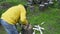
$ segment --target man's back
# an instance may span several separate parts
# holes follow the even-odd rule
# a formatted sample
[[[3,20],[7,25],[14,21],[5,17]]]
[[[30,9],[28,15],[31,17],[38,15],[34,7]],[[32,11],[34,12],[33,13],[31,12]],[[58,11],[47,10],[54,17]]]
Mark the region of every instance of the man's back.
[[[3,13],[1,19],[3,19],[11,24],[16,24],[16,23],[20,16],[20,12],[21,14],[19,6],[14,6],[10,8],[5,12]]]

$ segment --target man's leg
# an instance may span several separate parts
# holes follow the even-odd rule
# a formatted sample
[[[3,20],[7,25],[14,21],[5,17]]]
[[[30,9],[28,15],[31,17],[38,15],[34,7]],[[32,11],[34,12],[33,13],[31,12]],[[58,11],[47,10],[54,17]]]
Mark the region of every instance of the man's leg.
[[[0,26],[1,24],[1,18],[0,20]]]
[[[2,20],[1,19],[1,23],[3,27],[4,27],[8,34],[18,34],[18,32],[14,25],[8,24],[6,21]]]

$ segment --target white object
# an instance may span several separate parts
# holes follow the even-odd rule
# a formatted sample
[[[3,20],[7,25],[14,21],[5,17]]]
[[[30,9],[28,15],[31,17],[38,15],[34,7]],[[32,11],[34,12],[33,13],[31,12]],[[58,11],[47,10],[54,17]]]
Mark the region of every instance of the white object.
[[[44,7],[46,5],[41,4],[39,5]]]
[[[18,33],[21,34],[21,33],[22,32]]]
[[[49,2],[49,4],[53,4],[53,2]]]
[[[35,25],[35,28],[32,29],[34,30],[33,34],[36,34],[35,31],[39,31],[41,33],[39,34],[43,34],[42,30],[43,30],[45,29],[39,26],[40,25]]]
[[[44,3],[46,5],[49,3]]]
[[[41,25],[42,25],[46,22],[42,22]]]

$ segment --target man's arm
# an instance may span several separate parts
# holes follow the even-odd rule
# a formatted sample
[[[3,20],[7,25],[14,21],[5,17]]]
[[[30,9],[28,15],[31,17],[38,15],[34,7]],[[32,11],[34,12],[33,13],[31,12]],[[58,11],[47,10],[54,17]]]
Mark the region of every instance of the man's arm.
[[[27,25],[28,23],[26,16],[26,11],[23,5],[20,5],[20,13],[21,11],[20,15],[20,19],[22,23],[23,24]]]

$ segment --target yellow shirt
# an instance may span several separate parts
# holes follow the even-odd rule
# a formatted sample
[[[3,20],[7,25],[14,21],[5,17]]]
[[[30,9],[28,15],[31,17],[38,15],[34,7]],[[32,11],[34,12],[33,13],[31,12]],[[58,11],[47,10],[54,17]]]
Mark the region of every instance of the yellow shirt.
[[[27,24],[26,13],[26,11],[23,5],[19,4],[21,5],[15,6],[14,6],[10,8],[5,12],[2,14],[1,19],[2,19],[9,23],[10,24],[16,24],[20,19],[22,23],[23,24]]]

